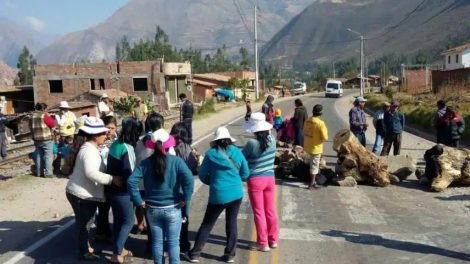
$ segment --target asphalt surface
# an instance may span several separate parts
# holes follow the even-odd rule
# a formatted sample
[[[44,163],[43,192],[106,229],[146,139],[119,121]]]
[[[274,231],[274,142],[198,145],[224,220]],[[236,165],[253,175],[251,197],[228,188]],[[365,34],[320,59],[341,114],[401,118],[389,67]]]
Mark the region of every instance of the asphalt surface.
[[[313,191],[305,189],[305,183],[277,180],[277,205],[280,223],[280,239],[279,248],[267,253],[248,250],[248,246],[255,238],[251,209],[246,195],[238,217],[239,240],[236,259],[236,263],[374,263],[466,263],[470,261],[469,202],[470,196],[429,193],[420,188],[413,178],[397,186],[382,188],[362,185],[354,188],[331,186]],[[75,258],[75,245],[76,241],[74,227],[71,226],[31,253],[27,254],[16,263],[78,263]],[[326,98],[322,95],[306,95],[301,97],[309,111],[317,102],[324,106],[324,118],[329,130],[329,139],[324,146],[327,165],[335,165],[335,154],[331,148],[333,136],[338,130],[349,127],[339,116],[335,108],[335,99]],[[201,263],[219,263],[225,243],[224,216],[223,214],[216,225],[200,259]],[[190,217],[190,238],[192,242],[202,220],[207,202],[208,187],[196,181]],[[153,263],[145,257],[145,237],[132,235],[126,246],[136,254],[133,263]],[[243,132],[243,118],[228,127],[239,146],[243,146],[250,135]],[[39,236],[34,234],[16,250],[22,250],[45,235],[54,231],[58,227],[52,227]],[[293,99],[274,105],[283,110],[284,115],[291,115],[294,108]],[[202,152],[208,149],[211,136],[195,145]],[[105,258],[110,258],[110,245],[98,244],[104,251]],[[11,251],[0,258],[0,262],[4,263],[16,253]],[[65,218],[57,226],[70,220]]]

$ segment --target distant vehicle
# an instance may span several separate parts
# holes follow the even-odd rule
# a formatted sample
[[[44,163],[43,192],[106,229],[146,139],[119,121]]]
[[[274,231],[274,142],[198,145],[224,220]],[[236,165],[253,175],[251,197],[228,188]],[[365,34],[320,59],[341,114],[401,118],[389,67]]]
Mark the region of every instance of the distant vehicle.
[[[232,90],[224,88],[218,88],[220,89],[215,89],[215,97],[216,97],[218,101],[223,101],[227,102],[235,100],[235,96]]]
[[[304,94],[306,93],[307,89],[306,83],[302,82],[295,82],[293,87],[292,90],[293,95]]]
[[[343,91],[342,82],[337,80],[328,80],[325,86],[325,97],[337,97],[337,98],[343,95]]]

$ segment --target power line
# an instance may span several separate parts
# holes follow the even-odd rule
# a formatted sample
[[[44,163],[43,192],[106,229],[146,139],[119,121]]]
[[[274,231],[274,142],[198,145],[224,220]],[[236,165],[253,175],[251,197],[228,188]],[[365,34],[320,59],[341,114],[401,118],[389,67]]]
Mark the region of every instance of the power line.
[[[381,34],[375,37],[369,38],[365,38],[365,40],[372,40],[380,38],[388,34],[392,31],[397,28],[404,22],[414,14],[420,7],[424,5],[425,2],[427,2],[427,0],[423,0],[409,13],[400,21],[396,24],[392,26],[390,26],[388,30]]]
[[[249,28],[244,15],[242,12],[242,10],[239,2],[237,1],[239,0],[233,0],[233,4],[235,5],[237,12],[240,17],[243,24],[245,28],[246,29],[249,36],[249,40],[252,42],[253,42],[252,38],[253,34]]]

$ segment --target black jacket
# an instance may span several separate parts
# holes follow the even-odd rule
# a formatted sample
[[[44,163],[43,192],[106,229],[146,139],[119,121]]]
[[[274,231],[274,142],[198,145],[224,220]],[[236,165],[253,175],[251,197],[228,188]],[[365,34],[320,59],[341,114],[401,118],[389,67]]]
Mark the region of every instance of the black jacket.
[[[452,118],[448,118],[445,116],[441,117],[438,123],[438,128],[437,126],[438,131],[441,131],[444,141],[445,144],[449,144],[454,140],[459,140],[464,132],[465,128],[465,122],[463,118],[459,115],[457,114]]]
[[[180,121],[183,121],[184,119],[191,118],[193,117],[193,113],[194,111],[192,102],[189,100],[185,100],[182,104],[180,108]]]

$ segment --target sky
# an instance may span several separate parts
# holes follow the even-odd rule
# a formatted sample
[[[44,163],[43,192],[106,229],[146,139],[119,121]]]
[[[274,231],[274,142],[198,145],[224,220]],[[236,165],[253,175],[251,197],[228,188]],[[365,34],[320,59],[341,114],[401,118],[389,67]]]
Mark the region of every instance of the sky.
[[[0,0],[0,16],[6,17],[20,25],[25,26],[38,32],[57,35],[61,35],[80,30],[86,29],[103,21],[110,16],[121,7],[127,4],[131,0]]]

